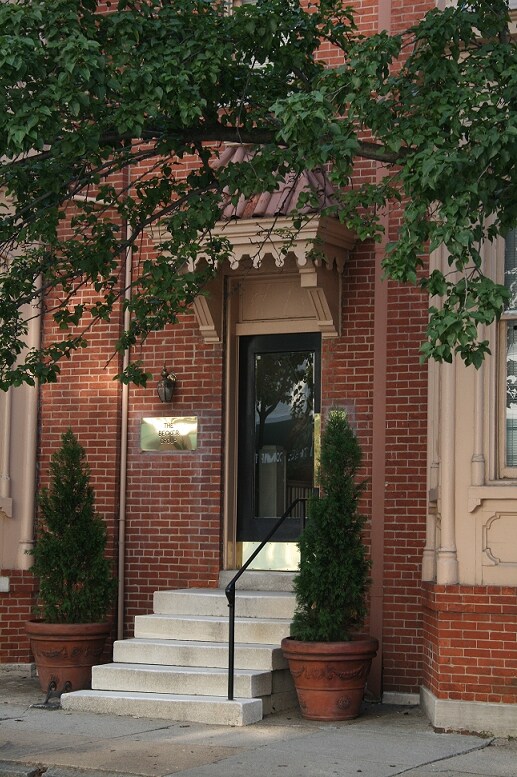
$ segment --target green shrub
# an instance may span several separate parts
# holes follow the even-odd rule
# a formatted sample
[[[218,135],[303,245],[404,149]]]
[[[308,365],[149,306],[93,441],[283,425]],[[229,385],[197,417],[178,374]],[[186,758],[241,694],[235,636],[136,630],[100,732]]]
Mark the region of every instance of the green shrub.
[[[362,537],[362,531],[365,519],[359,512],[358,503],[364,484],[356,482],[362,456],[361,449],[344,411],[332,410],[329,415],[321,440],[320,479],[321,496],[312,498],[309,504],[307,524],[299,540],[300,558],[299,570],[294,583],[297,604],[291,630],[292,638],[304,641],[347,641],[362,625],[366,612],[366,595],[369,585],[369,563]]]
[[[52,457],[50,487],[42,489],[39,498],[39,515],[35,544],[30,552],[35,560],[30,571],[39,578],[40,585],[37,613],[43,620],[53,623],[87,623],[104,621],[112,605],[116,588],[116,582],[112,574],[110,562],[105,557],[107,538],[106,526],[94,506],[94,491],[90,484],[90,471],[86,461],[85,452],[70,429],[63,434],[61,447]]]

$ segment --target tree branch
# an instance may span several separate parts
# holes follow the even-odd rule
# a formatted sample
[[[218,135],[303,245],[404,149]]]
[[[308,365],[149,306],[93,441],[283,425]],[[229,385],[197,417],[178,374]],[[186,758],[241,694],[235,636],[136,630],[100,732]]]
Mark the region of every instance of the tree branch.
[[[235,143],[258,146],[265,145],[275,145],[284,148],[288,145],[279,140],[275,129],[257,127],[249,129],[237,127],[228,127],[218,124],[173,130],[169,134],[162,127],[150,124],[145,127],[141,137],[135,137],[130,133],[119,133],[112,131],[106,133],[100,138],[99,149],[119,143],[157,141],[169,137],[186,145],[196,146],[202,143]],[[380,143],[363,141],[359,141],[357,156],[363,158],[395,165],[402,163],[414,149],[402,147],[398,152],[390,151]],[[16,160],[12,160],[3,163],[11,166],[28,166],[45,160],[51,157],[52,151],[47,150]],[[103,165],[107,170],[117,163],[113,160]],[[148,158],[153,155],[152,149],[144,153],[143,158]],[[320,142],[324,143],[332,137],[323,136]],[[96,173],[103,168],[99,167]]]

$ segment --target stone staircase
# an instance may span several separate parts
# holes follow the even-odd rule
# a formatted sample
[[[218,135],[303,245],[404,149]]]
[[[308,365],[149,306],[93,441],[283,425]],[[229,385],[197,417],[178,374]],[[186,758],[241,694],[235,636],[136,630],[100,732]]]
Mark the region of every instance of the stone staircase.
[[[234,574],[222,573],[219,589],[191,589],[154,592],[154,614],[135,617],[135,638],[114,642],[114,663],[93,667],[92,689],[63,694],[61,700],[62,709],[239,726],[255,723],[272,712],[296,706],[296,695],[280,645],[281,639],[288,634],[294,607],[291,573],[246,572],[238,583],[236,599],[234,701],[227,701],[228,631],[228,609],[224,587]]]

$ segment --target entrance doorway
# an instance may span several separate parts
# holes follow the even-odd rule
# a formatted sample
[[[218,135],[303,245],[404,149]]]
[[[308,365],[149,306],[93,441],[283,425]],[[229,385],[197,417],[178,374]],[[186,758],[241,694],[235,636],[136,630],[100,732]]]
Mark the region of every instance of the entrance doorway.
[[[237,542],[257,544],[264,538],[275,522],[296,498],[308,498],[314,485],[315,458],[314,453],[315,419],[320,417],[320,368],[321,338],[319,334],[302,334],[241,336],[239,344],[239,413],[238,436]],[[295,543],[302,528],[305,509],[304,504],[298,504],[274,538],[274,543]],[[285,559],[279,564],[268,565],[279,568],[285,566]]]

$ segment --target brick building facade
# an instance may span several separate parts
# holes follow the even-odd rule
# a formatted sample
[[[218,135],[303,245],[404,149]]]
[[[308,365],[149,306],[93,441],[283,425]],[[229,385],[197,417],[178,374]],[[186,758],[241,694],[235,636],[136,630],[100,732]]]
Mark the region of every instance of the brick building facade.
[[[369,628],[381,647],[371,673],[371,697],[414,704],[421,698],[436,727],[504,732],[517,729],[517,561],[514,551],[489,554],[492,539],[517,544],[517,480],[499,477],[494,460],[495,410],[498,374],[495,355],[478,373],[459,366],[420,365],[418,348],[426,325],[428,300],[420,291],[382,280],[383,244],[355,241],[351,235],[335,235],[329,225],[320,225],[329,248],[327,269],[303,264],[303,235],[295,252],[279,268],[266,250],[260,267],[254,267],[244,237],[262,226],[256,218],[239,220],[231,234],[239,260],[221,270],[208,295],[175,325],[148,338],[138,353],[156,380],[145,388],[123,387],[112,378],[121,369],[112,345],[122,326],[122,316],[92,333],[90,346],[64,365],[58,384],[13,390],[0,400],[0,416],[11,423],[1,449],[12,485],[0,495],[0,537],[3,542],[0,599],[0,663],[9,668],[32,661],[22,622],[29,618],[36,585],[27,570],[34,506],[21,505],[24,493],[45,480],[50,456],[57,447],[61,433],[70,425],[86,450],[99,510],[105,517],[110,534],[110,553],[118,569],[121,599],[118,606],[118,633],[130,637],[134,616],[151,611],[154,590],[217,586],[220,569],[233,569],[245,550],[235,515],[240,474],[239,429],[245,421],[239,403],[239,343],[243,338],[317,335],[321,346],[321,419],[334,407],[345,407],[351,414],[364,454],[366,534],[372,557]],[[359,25],[364,31],[403,30],[435,4],[430,0],[355,0]],[[142,451],[141,434],[143,418],[196,417],[198,437],[195,450]],[[172,405],[161,404],[155,386],[164,365],[178,376]],[[37,408],[37,429],[19,435],[17,424],[28,424],[26,407]],[[386,240],[397,234],[397,211],[385,213]],[[383,174],[373,163],[364,163],[358,173],[364,178]],[[45,318],[40,326],[43,339],[53,333]],[[488,333],[498,354],[498,329]],[[320,299],[331,319],[315,308]],[[22,450],[21,440],[32,440],[32,448]],[[35,452],[32,470],[25,464]]]

